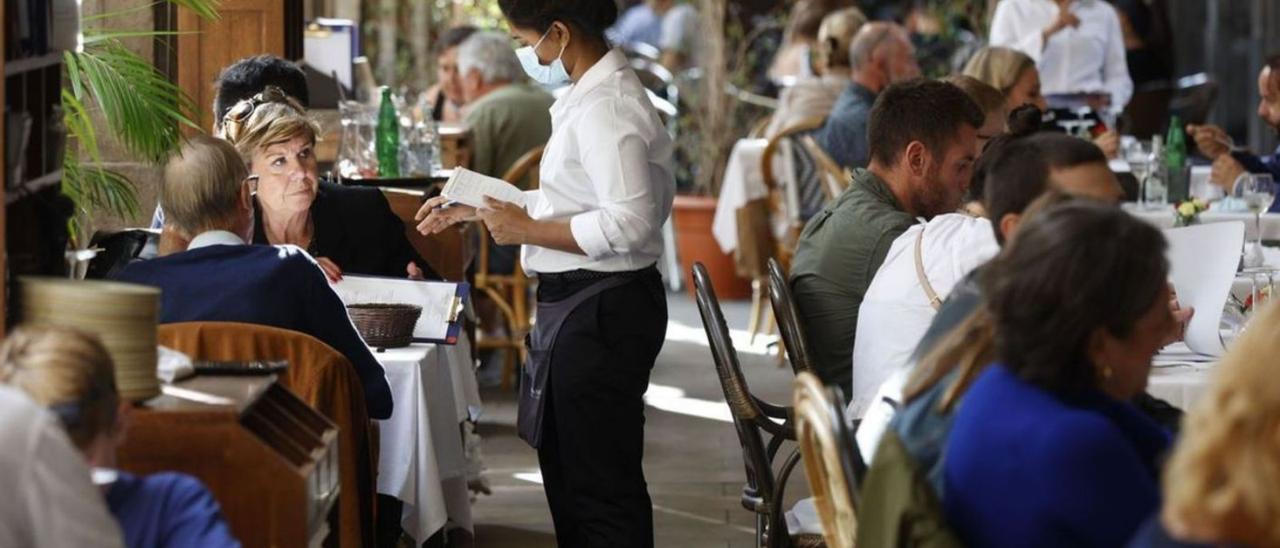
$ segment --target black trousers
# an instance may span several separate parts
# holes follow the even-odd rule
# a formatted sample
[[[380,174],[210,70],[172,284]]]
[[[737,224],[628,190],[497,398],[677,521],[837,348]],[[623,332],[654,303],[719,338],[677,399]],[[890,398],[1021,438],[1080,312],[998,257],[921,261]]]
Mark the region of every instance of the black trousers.
[[[660,275],[655,270],[585,301],[566,319],[554,344],[546,390],[542,444],[538,451],[544,486],[560,547],[653,547],[652,509],[642,468],[644,440],[644,395],[650,374],[665,337],[668,310]],[[590,283],[539,283],[538,300],[554,302]]]

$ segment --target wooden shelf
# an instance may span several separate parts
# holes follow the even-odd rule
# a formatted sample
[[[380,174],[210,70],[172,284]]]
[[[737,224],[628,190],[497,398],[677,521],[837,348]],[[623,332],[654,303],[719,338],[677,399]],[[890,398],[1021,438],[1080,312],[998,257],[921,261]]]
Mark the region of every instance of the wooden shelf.
[[[6,78],[12,76],[56,65],[62,62],[63,56],[62,52],[56,52],[47,54],[4,61],[4,70]]]
[[[45,188],[61,182],[63,175],[63,171],[59,169],[43,176],[20,183],[13,188],[7,189],[4,194],[6,206],[28,195],[33,194]]]

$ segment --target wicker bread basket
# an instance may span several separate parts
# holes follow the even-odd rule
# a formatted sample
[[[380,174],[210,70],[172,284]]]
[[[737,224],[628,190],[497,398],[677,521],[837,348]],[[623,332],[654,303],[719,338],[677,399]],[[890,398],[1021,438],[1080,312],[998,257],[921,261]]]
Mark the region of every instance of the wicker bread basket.
[[[407,346],[411,343],[414,328],[422,310],[420,306],[404,304],[374,303],[352,304],[347,307],[351,320],[368,346],[379,348],[393,348]]]

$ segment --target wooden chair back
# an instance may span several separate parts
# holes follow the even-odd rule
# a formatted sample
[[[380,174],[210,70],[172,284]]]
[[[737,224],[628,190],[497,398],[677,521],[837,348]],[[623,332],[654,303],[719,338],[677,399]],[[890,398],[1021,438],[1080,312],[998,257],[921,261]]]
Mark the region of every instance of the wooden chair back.
[[[763,546],[776,547],[789,545],[790,540],[781,506],[787,478],[796,464],[795,453],[785,461],[778,476],[774,475],[773,462],[784,441],[795,439],[790,408],[770,404],[757,398],[751,393],[744,376],[725,320],[707,270],[700,262],[693,266],[693,277],[697,304],[708,340],[723,393],[729,406],[742,451],[747,481],[743,489],[742,502],[745,508],[757,513],[757,535]]]
[[[523,362],[527,350],[524,346],[524,335],[530,328],[530,314],[532,309],[528,303],[529,281],[518,259],[510,274],[490,273],[491,237],[483,223],[473,223],[479,232],[476,270],[474,274],[474,289],[492,301],[506,321],[507,333],[505,337],[488,337],[477,341],[477,350],[501,350],[505,352],[502,379],[503,386],[508,388],[513,385],[518,364]],[[519,186],[521,182],[529,182],[528,188],[536,188],[540,184],[539,175],[540,165],[545,149],[544,145],[530,150],[517,159],[502,177],[507,182]]]
[[[779,183],[775,175],[774,163],[782,148],[782,144],[787,141],[794,141],[798,135],[821,128],[824,122],[823,118],[809,118],[783,130],[769,140],[763,153],[761,162],[762,178],[768,193],[768,201],[771,219],[786,219],[786,229],[782,237],[774,237],[774,256],[778,257],[785,265],[789,265],[804,224],[799,211],[795,211],[799,206],[798,202],[788,207],[787,188]],[[793,173],[789,176],[794,180],[797,175]]]
[[[809,156],[813,159],[821,173],[822,191],[827,202],[835,200],[851,184],[852,174],[846,169],[838,165],[816,141],[811,135],[803,135],[799,140],[801,145]]]
[[[229,322],[186,322],[160,325],[158,329],[158,344],[183,352],[195,360],[218,361],[257,361],[286,360],[290,365],[279,377],[279,383],[338,426],[339,481],[341,492],[338,503],[340,545],[344,547],[372,546],[376,537],[374,510],[376,495],[377,446],[374,441],[362,384],[354,368],[346,357],[323,342],[306,334],[268,326]]]
[[[798,375],[794,384],[794,402],[797,436],[811,493],[822,524],[826,545],[830,548],[853,548],[857,530],[857,476],[866,473],[855,444],[843,417],[843,400],[838,391],[824,386],[814,373],[803,372]]]
[[[1219,84],[1209,75],[1205,73],[1198,73],[1178,79],[1169,110],[1171,115],[1175,114],[1180,116],[1182,123],[1187,124],[1203,124],[1208,120],[1209,114],[1216,100]]]
[[[461,225],[462,228],[450,229],[431,235],[422,235],[416,228],[417,223],[414,218],[424,199],[424,191],[389,188],[381,188],[382,192],[392,210],[403,222],[406,236],[416,252],[439,274],[445,279],[458,281],[464,279],[466,269],[473,257],[474,250],[469,241],[471,235],[469,225]]]
[[[768,263],[769,293],[772,308],[786,354],[795,373],[811,372],[813,361],[804,330],[800,321],[798,307],[791,292],[787,273],[784,267],[775,259],[770,259]]]

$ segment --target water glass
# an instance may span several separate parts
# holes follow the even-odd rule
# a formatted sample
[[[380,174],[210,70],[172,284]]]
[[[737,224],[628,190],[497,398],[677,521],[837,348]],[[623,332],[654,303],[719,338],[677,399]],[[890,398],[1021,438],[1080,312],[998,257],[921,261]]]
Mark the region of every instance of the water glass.
[[[1262,250],[1262,233],[1260,221],[1261,214],[1269,210],[1276,197],[1277,187],[1270,174],[1260,174],[1244,173],[1237,178],[1233,186],[1232,197],[1242,201],[1255,218],[1254,229],[1254,239],[1251,247],[1244,255],[1244,267],[1263,267],[1264,260]]]

